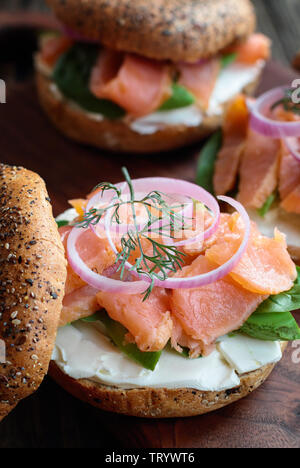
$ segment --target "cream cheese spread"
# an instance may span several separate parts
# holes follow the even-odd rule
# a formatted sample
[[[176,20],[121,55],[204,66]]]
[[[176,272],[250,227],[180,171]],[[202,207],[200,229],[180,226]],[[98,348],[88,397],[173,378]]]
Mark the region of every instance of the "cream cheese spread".
[[[127,389],[143,387],[163,388],[192,388],[204,391],[220,391],[236,387],[241,383],[239,375],[259,368],[266,364],[279,361],[282,356],[279,342],[262,341],[242,335],[236,335],[232,337],[224,337],[220,339],[215,350],[209,356],[196,359],[185,358],[172,349],[163,350],[161,357],[154,371],[147,370],[127,357],[103,334],[100,321],[91,323],[79,321],[71,325],[67,325],[59,329],[52,358],[63,372],[75,379],[85,378],[95,382]]]

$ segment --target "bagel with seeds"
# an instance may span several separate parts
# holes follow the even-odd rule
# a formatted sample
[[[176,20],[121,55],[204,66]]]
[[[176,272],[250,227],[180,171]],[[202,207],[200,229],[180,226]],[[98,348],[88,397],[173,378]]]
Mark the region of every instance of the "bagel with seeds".
[[[126,0],[67,1],[49,0],[49,4],[62,25],[62,32],[58,37],[43,39],[35,60],[38,96],[42,106],[52,123],[66,136],[78,142],[117,152],[147,153],[172,150],[201,140],[220,126],[227,103],[237,94],[243,91],[253,94],[266,61],[270,54],[270,40],[261,34],[254,34],[255,24],[255,13],[250,0],[213,0],[209,1],[162,0],[152,3],[145,0],[130,1]]]
[[[187,0],[159,0],[152,2],[145,0],[103,0],[87,1],[69,0],[65,1],[57,0],[47,0],[58,19],[64,24],[84,37],[98,41],[107,47],[117,50],[129,52],[158,60],[163,60],[195,62],[200,59],[209,57],[214,55],[234,42],[245,39],[254,31],[256,20],[253,6],[249,0]]]
[[[4,164],[0,164],[0,285],[0,340],[5,346],[5,356],[0,363],[0,421],[23,399],[30,395],[38,388],[47,372],[56,334],[63,299],[66,276],[66,262],[64,256],[64,251],[53,215],[49,197],[43,180],[36,174],[21,167],[12,167]]]

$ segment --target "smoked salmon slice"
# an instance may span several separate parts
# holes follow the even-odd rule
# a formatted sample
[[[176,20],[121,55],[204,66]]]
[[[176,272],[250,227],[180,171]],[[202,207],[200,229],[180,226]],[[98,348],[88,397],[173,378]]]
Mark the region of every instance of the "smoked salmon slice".
[[[288,212],[299,214],[300,214],[300,182],[299,184],[281,203],[281,207],[285,209]]]
[[[158,351],[164,348],[170,338],[173,324],[170,314],[169,296],[165,290],[160,288],[154,288],[147,300],[143,302],[143,295],[139,294],[113,294],[105,292],[99,292],[97,295],[98,304],[105,309],[110,317],[123,325],[129,331],[138,347],[142,351]]]
[[[249,113],[246,102],[246,97],[243,95],[239,95],[230,103],[225,115],[225,118],[223,128],[223,144],[221,149],[218,154],[215,166],[214,178],[213,180],[215,193],[218,195],[222,195],[234,189],[238,172],[238,170],[245,144],[249,121]]]
[[[251,233],[248,246],[240,261],[228,275],[232,278],[244,288],[254,293],[272,295],[291,289],[297,274],[295,265],[288,252],[285,236],[276,229],[274,233],[274,238],[269,238],[260,234],[255,223],[251,222]],[[212,246],[206,250],[205,254],[208,260],[213,264],[218,265],[222,265],[232,257],[239,247],[243,236],[244,230],[243,223],[239,215],[233,214],[224,235],[218,238]]]
[[[210,98],[214,89],[221,67],[219,58],[211,59],[199,64],[178,64],[177,68],[180,74],[178,82],[181,85],[185,87],[195,96],[200,107],[206,110],[209,105]]]
[[[124,108],[127,112],[133,116],[138,117],[149,114],[158,109],[163,102],[171,95],[171,78],[169,68],[164,62],[160,63],[156,61],[130,54],[124,54],[106,49],[102,49],[91,74],[90,85],[90,89],[93,94],[99,98],[109,99]]]
[[[186,334],[194,340],[198,341],[201,351],[204,355],[209,354],[212,350],[213,344],[217,338],[227,333],[238,329],[257,308],[260,303],[265,299],[265,296],[247,291],[234,281],[227,277],[212,284],[198,288],[178,290],[172,290],[171,299],[171,310]],[[208,272],[216,268],[208,259],[203,256],[199,256],[190,266],[184,267],[182,271],[178,272],[175,276],[182,277],[186,277],[200,274]]]
[[[93,233],[91,229],[87,229],[79,238],[77,244],[77,249],[82,259],[87,265],[90,268],[99,274],[103,273],[103,271],[115,263],[115,255],[112,250],[107,239],[103,238],[99,238]],[[86,284],[72,269],[68,262],[67,271],[67,277],[65,289],[65,294],[67,295],[79,288],[86,285]],[[67,250],[67,243],[68,235],[72,228],[71,226],[65,226],[58,229],[60,233],[66,253]]]
[[[97,291],[90,286],[86,285],[81,287],[66,295],[63,300],[63,305],[59,325],[61,327],[67,324],[75,321],[89,316],[96,312],[99,308],[98,302],[96,296]]]
[[[281,157],[279,177],[279,189],[280,197],[283,201],[300,183],[300,165],[298,161],[294,158],[285,145],[282,141],[281,153]]]
[[[255,33],[250,36],[245,42],[229,48],[227,51],[231,53],[237,53],[237,61],[246,64],[255,64],[259,60],[268,60],[270,56],[271,52],[271,42],[269,38],[264,35],[260,33]]]
[[[244,206],[254,208],[261,208],[267,199],[276,189],[278,177],[280,160],[280,141],[266,137],[249,129],[242,158],[240,170],[240,178],[238,199]]]
[[[65,36],[60,36],[56,37],[52,37],[46,40],[42,45],[40,57],[44,63],[51,67],[54,66],[59,57],[64,53],[71,47],[73,43],[71,39]]]

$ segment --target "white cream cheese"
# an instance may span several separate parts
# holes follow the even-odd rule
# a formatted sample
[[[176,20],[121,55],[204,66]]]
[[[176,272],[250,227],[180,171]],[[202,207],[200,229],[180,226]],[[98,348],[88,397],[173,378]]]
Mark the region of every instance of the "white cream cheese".
[[[243,90],[248,85],[254,82],[259,76],[266,62],[260,59],[255,65],[247,65],[236,63],[234,63],[222,69],[211,97],[209,106],[208,115],[218,115],[223,113],[222,105],[231,99]]]
[[[236,387],[241,383],[238,373],[245,373],[259,368],[268,363],[277,362],[281,357],[280,343],[265,342],[241,335],[230,338],[224,337],[220,340],[215,350],[209,356],[197,359],[190,359],[183,357],[171,349],[165,349],[154,371],[147,370],[130,359],[117,349],[102,332],[99,322],[90,323],[84,322],[79,322],[59,328],[52,358],[64,373],[76,379],[85,378],[108,385],[123,388],[152,387],[177,388],[192,388],[204,391],[220,391]]]
[[[78,215],[75,209],[74,208],[70,208],[61,214],[56,217],[56,221],[66,221],[70,222],[74,220]]]
[[[300,247],[300,215],[296,214],[288,213],[280,207],[276,207],[268,212],[264,217],[261,217],[256,210],[248,210],[248,213],[251,219],[257,223],[259,229],[262,234],[268,237],[273,237],[274,233],[274,228],[276,227],[287,236],[287,241],[288,245],[296,247]]]
[[[253,371],[269,363],[276,363],[281,359],[282,355],[280,344],[279,342],[264,341],[241,335],[236,335],[232,337],[225,337],[218,345],[218,349],[229,364],[240,374],[242,374]]]
[[[183,125],[191,127],[195,127],[199,126],[202,122],[204,117],[203,113],[196,105],[192,105],[187,107],[183,108],[176,109],[168,111],[164,111],[156,112],[141,118],[135,120],[130,123],[130,128],[136,132],[140,134],[147,135],[155,133],[159,130],[163,129],[166,125]]]

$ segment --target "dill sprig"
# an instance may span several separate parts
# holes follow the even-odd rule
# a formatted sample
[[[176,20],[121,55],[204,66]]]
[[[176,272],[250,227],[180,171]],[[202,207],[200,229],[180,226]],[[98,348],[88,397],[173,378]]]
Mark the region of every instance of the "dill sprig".
[[[283,98],[277,101],[271,106],[271,110],[273,110],[279,106],[282,105],[285,111],[294,113],[298,115],[300,115],[300,105],[293,102],[293,94],[296,90],[292,88],[291,89],[287,88],[286,90],[285,88],[285,93]]]
[[[125,266],[134,252],[139,251],[138,255],[129,271],[135,270],[141,277],[145,276],[150,279],[149,286],[144,293],[143,301],[148,298],[154,288],[155,279],[164,281],[170,273],[174,273],[183,266],[185,254],[177,249],[175,245],[162,243],[160,237],[175,238],[176,231],[192,228],[186,225],[186,218],[182,213],[175,211],[184,204],[175,204],[170,206],[165,199],[166,195],[158,191],[152,191],[141,199],[136,198],[131,178],[126,168],[121,168],[129,191],[129,200],[122,200],[122,191],[113,184],[106,182],[98,184],[94,190],[100,189],[101,197],[108,190],[115,192],[108,205],[102,208],[93,208],[86,212],[82,220],[76,223],[77,227],[85,228],[96,225],[110,212],[110,226],[114,223],[121,224],[120,215],[120,208],[124,205],[130,205],[133,223],[127,232],[123,234],[120,240],[120,251],[116,257],[115,264],[122,280],[126,272]],[[145,208],[147,215],[147,220],[142,227],[138,224],[136,208],[139,204]],[[147,241],[147,251],[145,250],[143,240]]]

